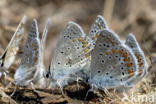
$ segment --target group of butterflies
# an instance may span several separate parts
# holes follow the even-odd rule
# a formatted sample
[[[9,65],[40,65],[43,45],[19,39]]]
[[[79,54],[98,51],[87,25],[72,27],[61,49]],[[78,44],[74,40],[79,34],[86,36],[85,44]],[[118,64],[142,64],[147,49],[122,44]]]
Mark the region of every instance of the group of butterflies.
[[[34,18],[28,35],[26,44],[22,55],[21,62],[15,73],[14,78],[14,84],[21,86],[27,86],[31,83],[38,86],[42,87],[48,85],[53,88],[58,87],[62,88],[70,83],[70,82],[75,81],[80,78],[88,83],[93,86],[100,89],[107,88],[127,87],[131,87],[142,80],[143,77],[147,74],[146,61],[144,54],[139,45],[133,34],[129,34],[125,41],[121,40],[116,33],[109,29],[103,17],[98,14],[87,36],[82,29],[77,23],[73,22],[69,22],[65,27],[59,38],[48,70],[45,70],[44,61],[45,42],[48,31],[48,26],[51,20],[48,20],[43,31],[41,39],[39,38],[39,34],[37,22]],[[5,77],[11,64],[15,61],[15,57],[19,49],[19,45],[24,34],[24,26],[26,22],[26,16],[24,16],[21,21],[8,46],[5,50],[0,59],[0,78],[3,74]]]

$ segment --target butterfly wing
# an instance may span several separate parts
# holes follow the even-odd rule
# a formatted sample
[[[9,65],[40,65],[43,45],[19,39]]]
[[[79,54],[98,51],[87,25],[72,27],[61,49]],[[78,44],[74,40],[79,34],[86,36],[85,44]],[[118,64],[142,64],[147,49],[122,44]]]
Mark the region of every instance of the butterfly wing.
[[[42,34],[41,43],[41,55],[40,62],[44,67],[44,55],[45,47],[45,43],[48,31],[48,27],[50,22],[49,18],[46,23],[45,27]]]
[[[11,40],[8,45],[8,46],[5,51],[1,58],[3,61],[1,66],[5,68],[7,70],[14,61],[15,59],[15,57],[19,49],[19,45],[21,40],[24,35],[24,26],[26,22],[26,16],[24,16],[20,22],[20,23],[17,28],[16,31],[13,36]]]
[[[91,39],[96,37],[97,33],[102,30],[104,29],[108,29],[107,23],[106,22],[104,18],[100,15],[98,15],[95,20],[91,27],[90,32],[89,30],[89,35],[88,35]]]
[[[24,53],[22,57],[21,63],[19,67],[16,72],[14,77],[15,81],[16,84],[24,86],[29,84],[33,79],[34,75],[36,72],[37,67],[40,60],[40,43],[38,29],[37,25],[37,21],[34,19],[31,27],[30,30],[27,40],[26,44],[24,48]]]
[[[133,34],[129,34],[129,35],[126,40],[125,43],[128,47],[130,47],[133,52],[134,53],[136,58],[138,62],[139,72],[136,77],[129,82],[132,86],[133,85],[140,81],[144,76],[145,78],[145,75],[147,75],[146,61],[145,56],[136,39],[134,35]]]
[[[99,35],[100,31],[105,30],[103,29],[108,29],[107,23],[106,22],[104,18],[100,15],[98,15],[91,26],[90,30],[88,34],[85,38],[85,39],[87,42],[87,44],[83,45],[88,49],[89,55],[88,53],[89,57],[89,60],[87,64],[84,69],[81,73],[77,73],[80,74],[77,76],[81,76],[84,75],[85,77],[84,73],[85,74],[88,75],[90,72],[90,64],[91,60],[90,62],[91,58],[90,55],[93,49],[94,49],[95,43]],[[86,78],[88,77],[84,78],[84,81]],[[84,74],[82,74],[83,72]]]
[[[53,78],[58,80],[62,80],[68,77],[69,77],[70,74],[74,74],[77,71],[83,68],[83,67],[86,63],[88,56],[88,49],[86,48],[84,48],[84,44],[86,44],[87,43],[85,39],[85,35],[83,31],[79,25],[73,22],[69,22],[66,26],[59,39],[58,43],[57,43],[55,51],[52,59],[51,68],[51,74]]]
[[[95,20],[91,27],[90,32],[89,30],[88,38],[89,38],[91,42],[90,41],[91,46],[90,44],[91,48],[92,49],[93,49],[96,41],[99,35],[99,32],[105,29],[108,29],[108,27],[106,22],[104,18],[100,15],[98,15]]]
[[[100,34],[100,35],[96,42],[95,47],[92,53],[91,67],[91,77],[89,81],[92,84],[98,87],[99,88],[110,88],[120,86],[126,83],[126,82],[134,77],[138,71],[137,62],[133,53],[127,46],[123,44],[123,43],[115,33],[109,30],[103,30]]]

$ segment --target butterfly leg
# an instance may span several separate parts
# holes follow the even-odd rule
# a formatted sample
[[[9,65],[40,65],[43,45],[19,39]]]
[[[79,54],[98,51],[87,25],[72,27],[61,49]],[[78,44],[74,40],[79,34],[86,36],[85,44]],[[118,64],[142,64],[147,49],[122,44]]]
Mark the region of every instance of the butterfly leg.
[[[83,80],[81,79],[83,78],[77,77],[76,81],[78,90],[79,90],[79,80]]]
[[[35,92],[36,90],[33,83],[31,82],[30,81],[31,87]]]
[[[13,91],[11,95],[9,96],[11,97],[15,94],[17,86],[16,83]]]
[[[62,95],[65,96],[63,89],[63,88],[59,82],[57,82],[58,85],[61,90]]]

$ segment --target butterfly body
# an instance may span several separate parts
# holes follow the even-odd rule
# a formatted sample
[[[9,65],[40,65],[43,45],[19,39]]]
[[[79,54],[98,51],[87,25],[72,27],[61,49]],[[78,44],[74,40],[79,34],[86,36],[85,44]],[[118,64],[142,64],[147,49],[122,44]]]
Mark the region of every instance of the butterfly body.
[[[45,82],[46,84],[45,78],[44,80],[43,75],[45,72],[45,68],[43,60],[44,57],[43,56],[44,48],[46,37],[48,30],[49,19],[45,27],[43,32],[41,41],[40,42],[38,29],[37,22],[34,18],[31,28],[30,29],[30,30],[25,47],[24,48],[24,54],[23,54],[21,63],[15,74],[14,79],[15,84],[22,86],[28,86],[30,83],[31,82],[37,85],[37,87],[45,87]]]

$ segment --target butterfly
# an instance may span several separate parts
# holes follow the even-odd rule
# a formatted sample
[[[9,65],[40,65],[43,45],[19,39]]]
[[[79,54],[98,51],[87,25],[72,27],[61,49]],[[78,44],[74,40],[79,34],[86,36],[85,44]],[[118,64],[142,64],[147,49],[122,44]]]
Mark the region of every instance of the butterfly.
[[[0,59],[0,78],[3,74],[5,78],[6,81],[6,73],[8,73],[8,70],[9,68],[13,63],[15,61],[16,55],[19,49],[19,45],[23,36],[24,36],[24,26],[26,22],[26,16],[24,16],[21,20],[12,38],[4,52],[1,56]]]
[[[145,57],[135,38],[132,34],[128,36],[126,41],[125,42],[119,39],[118,35],[109,29],[104,29],[106,30],[101,31],[99,36],[96,42],[95,47],[92,53],[91,58],[91,67],[90,65],[91,74],[89,79],[88,82],[94,86],[101,89],[106,88],[116,88],[122,86],[130,87],[138,82],[145,76],[147,72],[146,68],[146,64]]]
[[[64,30],[61,34],[60,36],[54,52],[49,70],[46,76],[48,76],[50,79],[51,83],[51,87],[55,87],[58,86],[62,88],[62,86],[67,85],[69,80],[70,78],[70,80],[74,79],[70,77],[70,74],[74,73],[79,70],[84,66],[87,59],[86,57],[87,49],[86,51],[83,47],[83,42],[87,42],[83,39],[85,39],[85,34],[79,25],[73,22],[69,22],[66,26]]]
[[[89,76],[88,76],[90,72],[91,57],[91,53],[94,48],[95,44],[100,32],[101,31],[105,29],[108,29],[108,26],[104,18],[100,15],[98,15],[95,19],[90,28],[88,35],[85,36],[86,43],[84,45],[85,48],[88,49],[88,53],[87,55],[88,59],[87,63],[84,68],[76,73],[77,74],[79,75],[76,75],[85,81],[87,80]]]
[[[40,86],[44,85],[45,82],[43,78],[43,74],[45,70],[45,69],[43,61],[43,54],[45,42],[48,30],[48,26],[50,21],[48,20],[45,27],[43,32],[41,41],[40,42],[39,35],[37,21],[34,19],[31,26],[30,30],[25,47],[24,48],[24,53],[22,57],[21,62],[14,76],[14,82],[16,85],[25,86],[29,85],[32,82],[40,85]]]
[[[98,31],[99,31],[103,29],[108,27],[107,26],[102,16],[98,15],[91,27],[90,32],[89,30],[89,35],[85,35],[85,34],[82,29],[79,25],[73,22],[69,22],[66,26],[64,30],[61,34],[52,58],[52,61],[48,71],[47,78],[48,76],[51,80],[51,84],[50,86],[54,87],[59,86],[62,90],[62,87],[68,84],[69,82],[77,80],[77,77],[83,77],[87,78],[86,74],[87,76],[88,70],[84,71],[84,69],[88,69],[88,65],[90,58],[90,53],[93,48],[94,48],[94,44],[96,40]]]
[[[139,44],[136,39],[134,35],[133,34],[129,34],[125,42],[125,43],[130,49],[131,47],[131,51],[132,50],[134,54],[136,59],[137,59],[139,69],[139,73],[135,76],[136,77],[131,80],[132,81],[127,82],[126,86],[127,85],[129,87],[131,87],[135,85],[139,82],[148,74],[146,61],[145,56],[142,50],[139,45]]]

